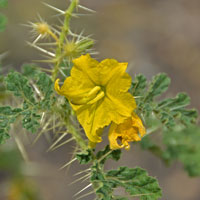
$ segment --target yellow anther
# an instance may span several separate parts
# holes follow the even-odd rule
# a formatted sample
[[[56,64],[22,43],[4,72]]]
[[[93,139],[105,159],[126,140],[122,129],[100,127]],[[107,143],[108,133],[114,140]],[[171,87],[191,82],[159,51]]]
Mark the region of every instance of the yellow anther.
[[[90,91],[87,96],[89,97],[93,97],[92,96],[97,94],[97,91],[98,93],[101,89],[101,87],[100,86],[96,86],[91,90]]]
[[[95,103],[101,99],[105,96],[105,94],[102,90],[96,97],[87,103],[87,104],[91,104]]]

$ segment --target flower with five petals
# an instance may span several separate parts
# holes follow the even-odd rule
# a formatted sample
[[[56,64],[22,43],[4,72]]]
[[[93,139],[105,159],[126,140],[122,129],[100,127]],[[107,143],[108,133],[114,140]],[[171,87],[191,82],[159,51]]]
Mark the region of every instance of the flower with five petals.
[[[128,118],[130,118],[133,111],[136,107],[136,104],[134,98],[128,91],[130,87],[131,83],[131,77],[126,73],[127,63],[120,63],[114,59],[106,59],[100,62],[96,61],[97,60],[91,58],[89,54],[83,55],[78,58],[73,60],[74,65],[71,70],[71,75],[65,79],[64,83],[60,88],[59,83],[59,79],[56,80],[55,85],[55,90],[61,95],[65,96],[70,102],[72,107],[76,113],[78,121],[79,121],[85,131],[86,135],[91,143],[98,143],[102,141],[101,136],[102,131],[104,127],[109,125],[112,122],[116,124],[119,124],[123,122]]]

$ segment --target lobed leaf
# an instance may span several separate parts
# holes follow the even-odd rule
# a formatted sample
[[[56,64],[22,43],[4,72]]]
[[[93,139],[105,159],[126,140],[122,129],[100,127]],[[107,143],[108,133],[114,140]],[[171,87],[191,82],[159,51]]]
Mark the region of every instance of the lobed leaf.
[[[164,73],[160,73],[162,74],[159,74],[153,77],[153,79],[150,84],[149,88],[145,97],[145,101],[152,101],[155,97],[160,95],[165,92],[168,88],[170,83],[170,78]]]
[[[10,72],[4,80],[7,86],[7,90],[13,93],[16,97],[20,97],[23,101],[23,107],[19,108],[13,109],[9,107],[7,108],[7,112],[10,112],[12,117],[9,118],[9,122],[7,118],[1,124],[5,126],[5,128],[0,130],[1,131],[2,141],[6,139],[3,138],[8,138],[8,134],[10,126],[10,123],[15,121],[16,115],[12,113],[17,109],[19,110],[18,116],[22,116],[22,124],[24,128],[33,133],[37,131],[40,126],[41,113],[45,111],[51,111],[51,107],[55,102],[55,98],[53,95],[53,83],[48,75],[37,70],[33,67],[35,66],[26,64],[24,67],[24,75],[14,71]],[[4,113],[6,110],[6,108],[4,108]]]
[[[141,74],[137,75],[136,75],[133,84],[132,82],[131,93],[135,94],[133,95],[135,96],[139,96],[144,95],[145,90],[147,85],[147,80],[145,76]]]
[[[35,102],[34,94],[32,89],[29,83],[28,84],[28,79],[21,74],[13,71],[9,73],[5,79],[7,90],[13,92],[14,95],[18,97],[20,97],[27,101],[31,104],[33,105]]]
[[[127,197],[123,197],[119,196],[113,194],[115,189],[121,187],[129,194],[124,196],[136,197],[141,200],[156,200],[160,198],[161,198],[162,194],[161,190],[156,179],[150,176],[148,176],[147,172],[145,170],[138,167],[136,168],[120,167],[119,169],[115,170],[111,170],[107,172],[104,174],[101,173],[96,166],[93,166],[93,173],[91,179],[93,183],[94,188],[96,189],[97,199],[103,200],[108,199],[108,200],[117,199],[128,199]]]
[[[164,135],[163,141],[166,146],[165,156],[169,159],[174,160],[178,160],[182,162],[186,171],[187,171],[190,176],[199,176],[200,174],[200,128],[197,126],[193,126],[182,129],[177,129],[165,132]]]
[[[0,107],[0,144],[4,143],[6,140],[10,138],[9,133],[10,128],[11,124],[15,122],[16,119],[21,111],[22,110],[18,108],[12,109],[11,107],[7,106],[2,106],[4,107]]]

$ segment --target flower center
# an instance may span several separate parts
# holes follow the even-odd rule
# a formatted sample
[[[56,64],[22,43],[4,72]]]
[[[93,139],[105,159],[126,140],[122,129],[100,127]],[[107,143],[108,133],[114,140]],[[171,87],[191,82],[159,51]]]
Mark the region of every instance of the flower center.
[[[87,96],[88,100],[87,104],[91,104],[95,103],[101,99],[105,96],[105,92],[101,89],[103,88],[99,86],[95,86],[88,94]]]

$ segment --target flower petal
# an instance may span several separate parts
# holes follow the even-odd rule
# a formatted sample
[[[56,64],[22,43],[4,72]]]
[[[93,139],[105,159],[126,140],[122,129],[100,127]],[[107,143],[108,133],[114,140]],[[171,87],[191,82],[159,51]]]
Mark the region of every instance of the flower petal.
[[[84,129],[86,134],[90,141],[94,143],[98,143],[102,141],[101,137],[101,133],[99,133],[99,130],[104,128],[104,127],[109,125],[111,122],[110,112],[116,113],[116,111],[111,111],[109,106],[111,102],[110,103],[109,99],[104,98],[94,104],[89,104],[80,106],[74,105],[72,103],[72,107],[75,111],[77,115],[78,120]]]
[[[133,112],[132,117],[131,117],[127,119],[122,123],[118,125],[116,123],[112,123],[109,132],[109,136],[108,136],[110,143],[110,148],[113,149],[123,148],[124,147],[127,151],[130,147],[130,146],[129,142],[138,141],[140,141],[142,136],[145,134],[145,129],[140,118],[134,113]],[[121,144],[118,143],[120,142]]]
[[[93,84],[97,85],[99,84],[98,79],[99,81],[98,73],[99,69],[98,71],[98,66],[99,62],[92,58],[91,58],[89,54],[85,54],[87,55],[83,55],[78,58],[77,58],[73,60],[74,66],[72,69],[75,68],[80,71],[82,71],[83,74],[84,72],[85,77],[92,82],[93,82]],[[73,72],[72,71],[71,76],[73,76]]]

